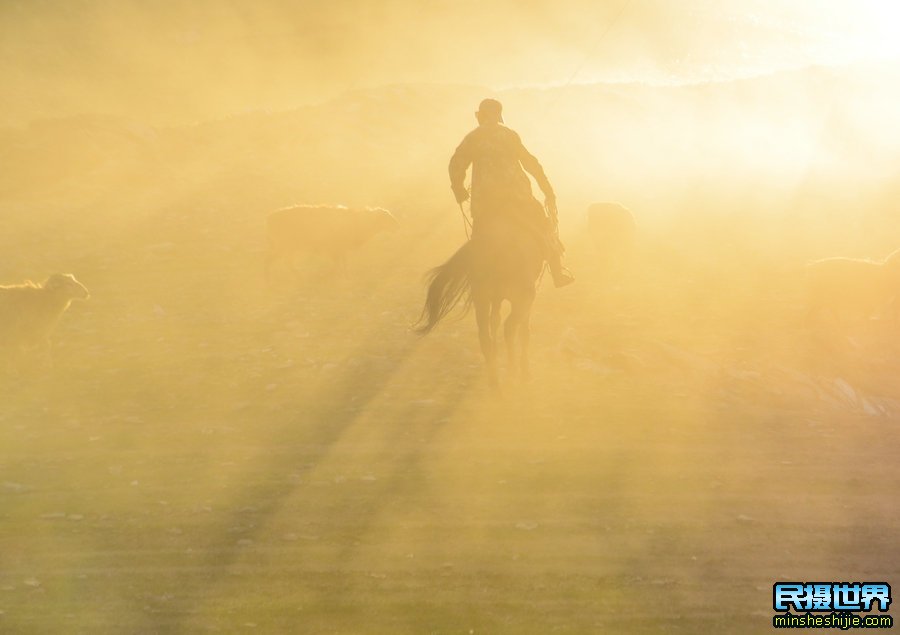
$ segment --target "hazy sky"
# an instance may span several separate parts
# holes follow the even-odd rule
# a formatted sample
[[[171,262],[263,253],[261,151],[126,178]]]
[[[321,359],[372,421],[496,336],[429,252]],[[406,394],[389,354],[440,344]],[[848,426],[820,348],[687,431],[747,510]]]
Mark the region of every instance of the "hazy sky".
[[[527,0],[381,1],[197,0],[190,2],[125,0],[0,0],[0,74],[5,93],[0,104],[0,122],[18,123],[36,116],[86,111],[111,112],[149,119],[201,118],[260,108],[283,108],[327,98],[349,87],[421,81],[478,84],[496,87],[609,79],[651,81],[713,79],[815,63],[829,63],[897,52],[890,29],[897,15],[890,2],[825,0]]]

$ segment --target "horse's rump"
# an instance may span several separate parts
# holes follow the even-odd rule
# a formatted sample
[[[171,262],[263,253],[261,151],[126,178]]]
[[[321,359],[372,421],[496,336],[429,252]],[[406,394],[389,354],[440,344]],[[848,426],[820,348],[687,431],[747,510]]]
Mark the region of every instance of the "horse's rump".
[[[546,236],[546,220],[541,209],[541,215],[505,212],[485,216],[477,220],[472,239],[472,263],[473,285],[477,287],[487,286],[498,299],[509,299],[509,291],[533,288],[543,268]]]
[[[496,357],[497,347],[496,338],[500,323],[500,305],[506,299],[512,307],[503,327],[509,358],[509,367],[528,375],[528,357],[529,319],[538,281],[544,264],[544,237],[540,229],[513,214],[481,215],[476,219],[472,237],[447,262],[432,270],[425,303],[417,330],[426,334],[461,301],[465,300],[466,307],[474,306],[481,348],[486,361],[490,383],[496,388],[499,384]]]
[[[472,238],[461,246],[445,263],[433,269],[427,274],[428,288],[424,308],[415,328],[420,333],[428,333],[462,301],[467,310],[474,301],[481,300],[497,303],[533,293],[544,263],[543,238],[538,228],[521,218],[510,214],[494,214],[478,217]]]

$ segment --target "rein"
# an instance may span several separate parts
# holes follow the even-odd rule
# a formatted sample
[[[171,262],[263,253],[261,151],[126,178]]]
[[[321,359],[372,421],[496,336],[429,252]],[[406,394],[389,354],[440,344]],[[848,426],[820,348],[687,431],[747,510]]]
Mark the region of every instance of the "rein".
[[[467,240],[470,240],[471,237],[472,223],[466,214],[463,207],[463,203],[459,201],[458,205],[464,222],[464,228],[466,235]]]

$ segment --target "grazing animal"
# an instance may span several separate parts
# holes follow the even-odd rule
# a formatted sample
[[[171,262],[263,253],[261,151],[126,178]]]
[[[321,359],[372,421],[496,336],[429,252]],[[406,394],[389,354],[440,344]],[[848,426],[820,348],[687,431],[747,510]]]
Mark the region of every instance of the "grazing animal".
[[[291,258],[299,252],[320,254],[328,258],[339,268],[344,268],[347,254],[358,249],[376,234],[399,227],[399,223],[389,211],[381,208],[349,208],[342,206],[314,205],[298,205],[271,212],[267,218],[267,234],[266,277],[270,276],[273,264],[285,258]]]
[[[501,318],[501,304],[505,299],[512,307],[504,323],[504,337],[507,349],[509,369],[527,378],[529,371],[528,348],[530,336],[530,316],[544,260],[544,252],[541,240],[528,226],[503,214],[478,219],[480,224],[472,238],[461,246],[449,260],[432,270],[425,303],[417,330],[423,334],[430,332],[461,300],[468,306],[474,306],[481,350],[486,362],[490,385],[495,389],[499,387],[497,360],[497,339]]]
[[[892,319],[896,320],[897,303],[900,292],[900,248],[881,261],[838,257],[828,258],[810,262],[806,264],[807,297],[807,314],[809,319],[815,318],[827,311],[839,320],[846,315],[867,318],[877,314],[883,315],[891,314]]]
[[[0,349],[7,357],[8,361],[17,364],[22,355],[32,349],[43,348],[51,364],[49,337],[60,318],[74,299],[87,299],[89,295],[88,289],[71,274],[57,274],[52,275],[42,284],[36,284],[30,281],[18,285],[0,286]]]
[[[637,227],[633,214],[627,207],[616,202],[603,202],[590,205],[587,211],[587,227],[592,240],[607,265],[613,268],[620,266],[628,259],[634,246]]]

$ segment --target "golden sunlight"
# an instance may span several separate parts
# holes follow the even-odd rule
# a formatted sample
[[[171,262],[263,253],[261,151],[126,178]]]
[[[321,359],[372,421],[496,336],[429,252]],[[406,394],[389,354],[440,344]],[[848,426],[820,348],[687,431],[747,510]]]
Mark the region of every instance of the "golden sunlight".
[[[794,589],[821,603],[841,580],[897,585],[900,470],[900,121],[900,6],[886,0],[602,0],[312,1],[3,0],[0,5],[0,362],[0,633],[301,633],[408,634],[763,633],[786,614],[772,599],[777,584],[815,581],[827,590]]]
[[[838,1],[820,3],[820,10],[827,13],[832,10],[839,15],[852,35],[853,44],[847,43],[849,55],[853,57],[867,57],[895,59],[900,56],[900,38],[898,38],[896,26],[900,21],[900,5],[890,0],[864,0],[852,3],[842,2]]]

